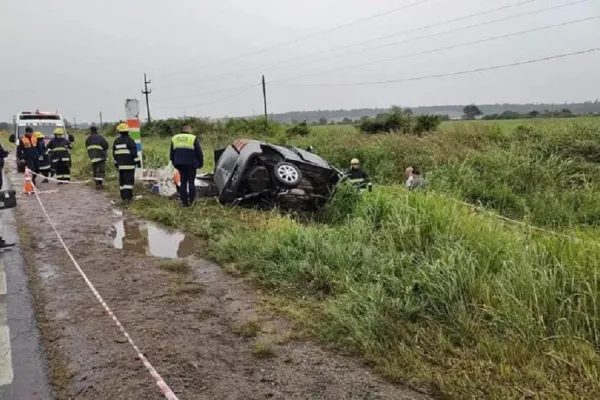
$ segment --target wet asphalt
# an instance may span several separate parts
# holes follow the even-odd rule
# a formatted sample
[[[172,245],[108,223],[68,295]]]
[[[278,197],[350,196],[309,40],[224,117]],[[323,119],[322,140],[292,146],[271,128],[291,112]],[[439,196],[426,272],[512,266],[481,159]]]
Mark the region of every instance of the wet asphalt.
[[[0,252],[0,301],[0,400],[44,400],[54,398],[48,379],[48,364],[40,342],[40,333],[37,327],[32,300],[25,271],[26,265],[21,248],[18,244],[18,237],[15,218],[13,210],[1,210],[0,215],[3,236],[6,241],[17,243],[16,247]],[[5,190],[8,183],[5,179]]]

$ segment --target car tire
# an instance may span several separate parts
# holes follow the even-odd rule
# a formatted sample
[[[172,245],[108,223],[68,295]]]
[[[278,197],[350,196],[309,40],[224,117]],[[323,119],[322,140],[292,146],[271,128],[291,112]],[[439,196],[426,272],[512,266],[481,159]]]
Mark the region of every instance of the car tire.
[[[273,177],[276,182],[281,185],[287,188],[293,188],[297,186],[302,179],[302,174],[298,167],[288,162],[281,162],[276,164],[273,170]]]

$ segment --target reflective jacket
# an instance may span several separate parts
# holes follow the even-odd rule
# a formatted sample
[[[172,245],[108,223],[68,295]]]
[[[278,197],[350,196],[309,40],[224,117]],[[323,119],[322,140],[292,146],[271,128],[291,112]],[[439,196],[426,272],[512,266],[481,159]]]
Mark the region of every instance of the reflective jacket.
[[[38,137],[37,144],[39,166],[40,170],[49,170],[50,168],[50,158],[48,154],[48,150],[43,137],[39,138]]]
[[[27,137],[29,136],[23,136],[19,141],[18,149],[18,153],[17,155],[18,159],[34,161],[37,161],[38,157],[39,157],[37,145],[37,139],[33,136]]]
[[[198,138],[192,134],[180,133],[172,137],[170,152],[170,160],[175,167],[188,166],[198,169],[203,167],[203,155],[201,146]]]
[[[47,147],[50,158],[52,164],[56,164],[60,162],[65,162],[70,163],[71,157],[70,150],[72,146],[70,141],[63,137],[54,137],[49,143]]]
[[[108,143],[103,136],[97,133],[89,135],[85,143],[88,155],[92,163],[106,160],[108,148],[109,147]]]
[[[130,137],[128,133],[122,133],[120,137],[115,140],[113,146],[113,156],[115,164],[119,170],[135,170],[136,166],[141,166],[137,151],[137,147],[135,141]]]

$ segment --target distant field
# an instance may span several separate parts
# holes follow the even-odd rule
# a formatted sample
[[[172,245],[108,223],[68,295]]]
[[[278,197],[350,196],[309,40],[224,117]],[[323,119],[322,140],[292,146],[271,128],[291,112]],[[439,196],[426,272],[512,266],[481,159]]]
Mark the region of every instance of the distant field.
[[[287,216],[221,207],[211,200],[201,202],[191,213],[169,200],[148,196],[130,206],[133,213],[193,233],[206,240],[206,253],[233,272],[252,276],[269,294],[272,305],[296,318],[313,337],[363,357],[388,378],[426,389],[442,398],[597,398],[600,391],[600,273],[600,127],[600,118],[560,120],[445,122],[439,132],[421,138],[403,135],[362,135],[350,126],[313,127],[308,137],[283,139],[299,146],[313,145],[319,154],[339,166],[346,166],[351,158],[358,157],[377,182],[373,193],[360,196],[343,187],[315,223],[300,223]],[[448,199],[458,198],[513,218],[584,239],[577,241],[551,236],[483,214],[471,215],[469,209]],[[420,165],[432,187],[428,193],[406,193],[401,184],[406,165]],[[167,163],[168,139],[144,138],[147,164],[157,167]],[[232,138],[207,135],[203,140],[209,161],[212,147]],[[89,173],[80,139],[76,151],[78,173]]]

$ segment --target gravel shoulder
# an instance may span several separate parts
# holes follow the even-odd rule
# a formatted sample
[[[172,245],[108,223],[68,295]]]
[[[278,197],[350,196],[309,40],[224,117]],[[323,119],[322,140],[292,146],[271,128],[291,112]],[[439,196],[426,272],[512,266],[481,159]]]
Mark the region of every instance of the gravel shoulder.
[[[58,186],[47,184],[42,189],[59,189],[58,193],[42,194],[42,199],[71,251],[104,299],[147,358],[181,399],[421,399],[425,396],[384,381],[355,359],[336,354],[310,342],[296,339],[293,326],[279,317],[258,311],[256,291],[242,279],[226,275],[219,266],[192,255],[182,261],[171,261],[130,250],[135,247],[150,245],[144,230],[121,250],[113,247],[112,226],[124,218],[130,226],[142,226],[143,222],[119,214],[105,194],[80,185]],[[106,314],[69,259],[43,215],[35,197],[20,198],[17,214],[27,260],[38,320],[52,369],[52,384],[59,399],[162,399],[153,380],[121,333]],[[201,246],[188,241],[185,246]]]

